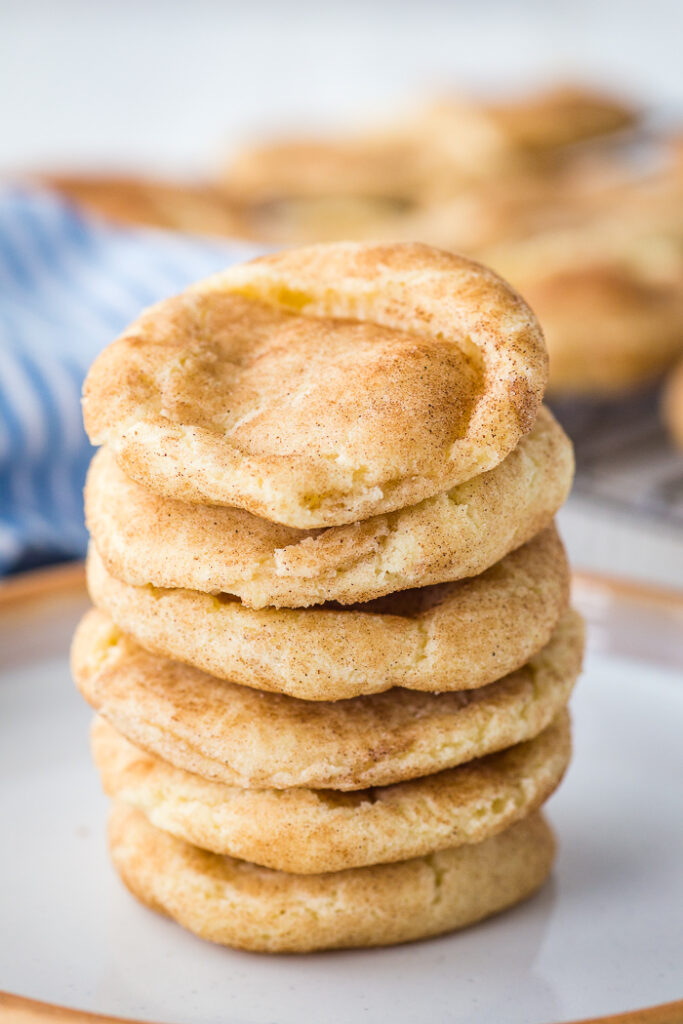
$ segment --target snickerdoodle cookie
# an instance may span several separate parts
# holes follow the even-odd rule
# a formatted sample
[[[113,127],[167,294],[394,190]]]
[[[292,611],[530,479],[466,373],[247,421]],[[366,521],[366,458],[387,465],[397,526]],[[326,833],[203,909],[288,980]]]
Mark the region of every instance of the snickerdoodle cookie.
[[[94,604],[108,614],[118,626],[149,651],[182,661],[225,680],[309,700],[335,700],[383,691],[395,686],[434,691],[477,688],[520,667],[547,642],[568,602],[569,572],[563,546],[553,525],[477,577],[399,592],[372,602],[349,606],[330,605],[306,609],[252,609],[230,595],[215,596],[193,590],[134,586],[121,581],[107,571],[94,545],[90,549],[87,562],[88,587]]]
[[[260,952],[305,952],[322,949],[386,945],[423,938],[468,925],[527,898],[548,877],[555,855],[555,839],[543,816],[536,813],[481,843],[465,845],[401,862],[314,875],[298,875],[269,869],[198,849],[152,826],[143,814],[117,802],[111,814],[109,838],[113,862],[126,885],[139,900],[174,919],[204,939],[227,945]]]
[[[334,871],[412,858],[462,844],[479,842],[503,830],[538,808],[559,784],[569,761],[571,746],[569,716],[565,710],[534,739],[461,766],[396,785],[347,793],[299,788],[284,790],[239,788],[212,782],[173,766],[131,744],[101,717],[94,720],[91,736],[94,757],[106,794],[143,812],[151,824],[195,846],[278,870],[304,874]]]
[[[373,244],[342,243],[286,251],[231,268],[146,311],[93,363],[84,388],[84,419],[92,442],[110,446],[123,470],[157,493],[186,501],[239,507],[290,527],[311,528],[348,524],[423,501],[497,466],[531,428],[538,412],[547,378],[547,358],[541,328],[524,300],[493,272],[465,258],[417,243]]]
[[[580,617],[572,610],[564,615],[547,645],[521,668],[484,688],[437,694],[398,689],[336,702],[306,701],[279,694],[267,693],[221,680],[186,665],[147,652],[119,630],[104,613],[92,609],[77,628],[72,651],[73,676],[85,699],[130,741],[178,767],[230,786],[282,789],[297,787],[353,790],[395,783],[440,771],[532,738],[544,729],[566,704],[582,664],[583,632]]]
[[[234,594],[251,607],[300,607],[332,601],[348,604],[367,601],[401,590],[476,576],[547,527],[570,491],[574,467],[571,443],[549,412],[543,408],[533,428],[498,467],[450,490],[416,505],[354,524],[317,531],[301,531],[273,523],[240,509],[196,505],[161,497],[125,476],[108,448],[102,449],[93,460],[86,488],[86,519],[92,538],[110,574],[130,584]]]

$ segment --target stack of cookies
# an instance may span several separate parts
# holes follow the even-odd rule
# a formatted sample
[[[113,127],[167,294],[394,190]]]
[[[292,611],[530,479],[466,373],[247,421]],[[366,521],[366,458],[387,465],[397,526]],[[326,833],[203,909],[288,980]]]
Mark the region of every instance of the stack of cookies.
[[[86,489],[89,588],[95,605],[76,631],[72,665],[80,691],[98,713],[93,730],[94,757],[113,806],[109,839],[115,866],[134,895],[207,939],[256,951],[299,951],[403,942],[461,927],[516,903],[537,889],[551,871],[555,841],[538,808],[557,786],[571,756],[567,704],[583,656],[581,623],[568,606],[568,566],[552,520],[572,485],[571,443],[541,403],[548,372],[541,328],[522,299],[492,272],[464,258],[424,246],[341,243],[288,251],[230,269],[145,312],[93,365],[83,404],[88,433],[102,448],[94,458]]]

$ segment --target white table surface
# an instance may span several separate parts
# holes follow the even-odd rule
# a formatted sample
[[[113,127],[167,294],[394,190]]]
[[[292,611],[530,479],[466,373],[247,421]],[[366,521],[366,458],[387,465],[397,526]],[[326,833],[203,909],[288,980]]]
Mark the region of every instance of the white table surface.
[[[571,498],[558,517],[559,527],[574,568],[683,590],[683,531],[662,524],[655,520],[644,520],[591,501],[575,498]]]

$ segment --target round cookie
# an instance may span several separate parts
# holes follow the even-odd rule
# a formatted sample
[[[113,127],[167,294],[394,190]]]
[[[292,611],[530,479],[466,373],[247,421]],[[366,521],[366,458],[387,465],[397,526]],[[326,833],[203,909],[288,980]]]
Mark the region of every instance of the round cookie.
[[[410,201],[420,190],[424,169],[424,158],[420,157],[419,149],[411,140],[392,138],[382,135],[367,135],[362,137],[319,140],[296,138],[256,144],[237,152],[226,169],[223,183],[229,194],[253,209],[255,205],[279,204],[297,200],[331,202],[338,200],[348,200],[404,203]]]
[[[217,677],[256,688],[310,700],[339,700],[386,690],[396,686],[432,692],[476,688],[519,668],[547,642],[569,600],[569,571],[564,550],[554,525],[480,575],[468,580],[399,592],[368,604],[296,610],[267,608],[258,612],[227,596],[217,597],[189,590],[131,586],[109,574],[92,544],[87,558],[88,589],[94,604],[109,615],[118,626],[149,651],[182,661]]]
[[[91,215],[99,216],[118,223],[147,226],[188,233],[233,238],[245,237],[245,218],[242,209],[220,189],[207,183],[177,183],[150,178],[72,174],[52,174],[38,178],[38,184],[54,190],[85,209]]]
[[[480,251],[480,256],[506,276],[522,291],[543,323],[550,357],[550,391],[557,393],[608,393],[628,389],[663,372],[683,349],[683,263],[681,243],[683,236],[683,205],[680,184],[668,173],[641,182],[624,184],[605,200],[605,210],[589,210],[581,222],[561,230],[546,231]]]
[[[464,180],[505,180],[522,171],[540,173],[554,169],[567,159],[569,148],[578,142],[613,133],[632,126],[636,120],[636,113],[617,99],[575,86],[562,86],[495,102],[483,102],[463,96],[445,97],[434,103],[413,120],[411,134],[430,155],[432,173],[425,183],[429,194],[439,196],[457,194]]]
[[[569,761],[571,749],[569,715],[565,710],[536,738],[471,763],[412,781],[351,793],[305,789],[277,790],[242,789],[211,782],[172,766],[132,745],[101,717],[95,719],[91,734],[93,753],[106,794],[143,812],[151,824],[193,845],[278,870],[302,874],[336,871],[407,859],[467,843],[478,843],[515,823],[537,809],[559,784]]]
[[[402,862],[315,875],[297,875],[273,870],[203,851],[153,827],[141,813],[115,803],[110,820],[110,848],[115,867],[129,890],[142,902],[172,918],[204,939],[244,949],[266,952],[294,952],[394,944],[432,936],[472,923],[525,899],[542,884],[550,872],[555,854],[554,836],[541,814],[535,814],[482,843],[462,846]]]
[[[324,211],[337,202],[340,213],[354,200],[372,216],[373,202],[399,214],[418,200],[432,194],[435,186],[448,182],[449,193],[456,193],[474,178],[499,176],[502,168],[507,178],[518,166],[550,168],[547,157],[575,143],[633,127],[638,113],[616,98],[575,86],[563,86],[489,103],[473,97],[449,97],[385,125],[376,125],[372,134],[327,139],[295,138],[260,142],[235,153],[220,179],[224,188],[251,210],[262,210],[267,224],[279,207],[296,203],[291,222],[309,224],[309,234],[325,231],[329,223]]]
[[[550,391],[554,394],[606,394],[631,389],[663,372],[683,349],[683,277],[679,283],[649,280],[626,268],[607,264],[596,264],[558,273],[522,286],[544,324],[551,361]]]
[[[573,472],[572,445],[549,411],[543,409],[532,429],[498,467],[449,491],[411,507],[355,524],[318,531],[300,531],[269,522],[242,510],[195,505],[158,496],[125,476],[108,450],[103,448],[93,459],[86,486],[86,517],[91,536],[110,574],[130,584],[234,594],[251,607],[301,607],[333,600],[345,604],[368,601],[392,592],[478,575],[548,526],[570,490]]]
[[[132,742],[172,764],[211,780],[243,787],[284,789],[295,787],[353,790],[390,784],[440,771],[534,737],[544,729],[566,704],[580,669],[583,645],[582,623],[576,612],[565,613],[548,644],[521,669],[480,689],[440,694],[421,693],[398,688],[383,693],[334,702],[312,702],[256,690],[220,680],[191,667],[148,653],[123,633],[102,612],[89,611],[76,631],[72,651],[73,677],[86,700]]]
[[[278,199],[257,201],[242,209],[245,236],[251,239],[278,245],[297,245],[340,241],[385,240],[393,242],[419,237],[408,232],[416,225],[411,213],[415,208],[412,202],[397,195],[378,196],[349,194],[333,196],[284,196]]]
[[[416,243],[379,244],[341,243],[284,251],[229,269],[148,310],[95,360],[84,388],[84,419],[92,443],[109,445],[126,473],[160,494],[187,501],[240,507],[270,520],[298,528],[343,525],[420,502],[493,468],[511,451],[536,420],[547,378],[547,357],[540,326],[522,298],[490,270],[463,257]]]
[[[400,232],[405,216],[413,207],[426,169],[424,148],[407,139],[392,139],[373,135],[360,138],[342,138],[331,140],[294,139],[252,146],[236,154],[225,172],[223,183],[230,196],[240,201],[244,220],[252,237],[286,244],[337,240],[390,238],[394,241],[409,236]]]

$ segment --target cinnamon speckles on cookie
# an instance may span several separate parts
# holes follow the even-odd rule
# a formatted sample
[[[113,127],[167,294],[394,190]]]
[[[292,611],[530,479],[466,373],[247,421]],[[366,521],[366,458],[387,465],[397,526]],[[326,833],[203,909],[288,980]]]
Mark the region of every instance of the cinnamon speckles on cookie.
[[[131,892],[144,903],[174,919],[206,940],[252,951],[286,953],[392,944],[420,939],[474,923],[529,896],[545,881],[553,864],[556,846],[553,833],[541,814],[534,814],[482,843],[461,846],[402,862],[314,875],[300,875],[270,870],[247,862],[210,853],[151,826],[142,813],[115,802],[110,819],[109,842],[114,865]]]
[[[275,693],[266,693],[221,680],[175,661],[151,654],[122,633],[105,614],[93,609],[83,620],[74,639],[72,664],[75,680],[86,700],[132,742],[180,768],[232,786],[285,789],[291,787],[354,790],[402,781],[442,770],[532,738],[545,728],[566,704],[580,670],[583,646],[581,618],[572,611],[565,613],[547,645],[516,672],[479,689],[437,694],[398,689],[336,702],[306,701]],[[97,652],[114,650],[107,660],[99,660]]]
[[[548,411],[543,409],[532,429],[498,467],[450,490],[412,506],[343,527],[304,531],[278,525],[239,509],[194,504],[161,497],[126,477],[107,448],[97,453],[86,486],[86,520],[95,545],[109,572],[130,584],[234,594],[251,607],[304,607],[334,600],[346,604],[367,601],[392,592],[477,575],[546,527],[566,498],[573,476],[573,455],[570,441]]]
[[[470,689],[484,685],[521,666],[546,643],[568,603],[569,571],[561,542],[554,527],[550,527],[479,576],[467,580],[402,591],[368,603],[346,606],[337,604],[308,609],[251,609],[239,600],[186,589],[131,586],[108,572],[93,544],[88,556],[88,585],[93,602],[146,649],[191,664],[218,677],[248,686],[310,700],[339,700],[401,686],[424,691]]]
[[[284,252],[230,269],[147,311],[95,361],[85,386],[84,413],[89,436],[96,444],[107,443],[127,473],[156,492],[188,501],[235,506],[298,529],[342,525],[419,502],[498,465],[533,424],[547,378],[547,359],[540,327],[522,299],[492,272],[465,258],[417,244],[369,245],[341,243]]]

